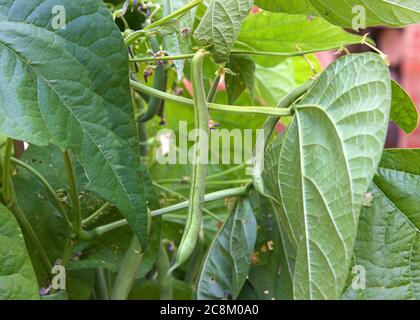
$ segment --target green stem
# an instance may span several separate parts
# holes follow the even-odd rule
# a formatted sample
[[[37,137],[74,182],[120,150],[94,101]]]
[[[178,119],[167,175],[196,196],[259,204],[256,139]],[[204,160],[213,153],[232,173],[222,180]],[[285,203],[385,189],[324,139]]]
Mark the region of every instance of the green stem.
[[[286,57],[304,56],[306,55],[329,50],[337,50],[342,47],[334,47],[336,48],[331,48],[320,50],[314,50],[291,52],[270,52],[266,51],[244,50],[232,50],[231,53],[232,56],[239,56],[248,55],[263,56]],[[130,62],[143,62],[162,61],[183,60],[192,59],[196,53],[188,53],[184,54],[171,56],[153,57],[154,56],[137,58],[130,59]],[[359,45],[359,42],[354,43]]]
[[[82,225],[84,228],[88,228],[89,227],[93,224],[97,222],[104,214],[105,210],[111,206],[110,202],[107,202],[104,204],[92,214],[88,217],[86,219],[82,220]]]
[[[30,243],[35,249],[34,255],[38,256],[49,278],[51,275],[51,269],[52,265],[46,252],[37,234],[17,203],[16,195],[11,175],[11,159],[13,144],[13,139],[7,138],[5,146],[3,164],[2,178],[3,190],[2,188],[4,202],[8,208],[10,208],[23,231],[27,236]]]
[[[208,103],[213,103],[215,100],[217,93],[217,92],[221,77],[221,71],[219,70],[213,81],[209,91],[208,94],[207,99]]]
[[[11,187],[10,179],[11,171],[11,159],[13,144],[13,139],[9,138],[7,138],[6,143],[4,149],[3,170],[2,173],[2,194],[5,203],[7,207],[12,200]]]
[[[265,51],[243,50],[233,50],[231,51],[231,55],[238,56],[246,55],[265,56],[284,57],[288,57],[303,56],[309,54],[311,54],[323,51],[336,50],[342,48],[340,47],[336,47],[332,48],[318,49],[305,51],[287,52],[269,52]],[[357,42],[353,43],[349,43],[349,45],[352,44],[358,44],[361,42]]]
[[[127,46],[128,46],[134,43],[138,38],[142,37],[145,33],[145,31],[152,29],[165,23],[173,19],[178,18],[179,18],[185,14],[190,10],[201,3],[202,3],[203,0],[194,0],[180,8],[172,13],[153,23],[152,23],[141,30],[134,32],[127,36],[127,37],[125,41]]]
[[[68,177],[70,197],[72,202],[72,222],[73,230],[77,236],[81,233],[82,229],[82,225],[81,210],[80,201],[78,193],[77,184],[74,169],[71,158],[70,152],[66,149],[63,154],[66,171]]]
[[[105,278],[104,269],[102,268],[96,268],[95,273],[95,286],[96,296],[98,300],[109,300],[109,296],[107,284]]]
[[[39,256],[41,263],[49,277],[51,273],[52,264],[36,233],[29,222],[24,214],[18,205],[14,203],[11,205],[11,209],[15,216],[19,224],[24,232],[28,237],[31,244],[35,249],[34,254]]]
[[[173,278],[171,274],[168,274],[168,270],[170,269],[170,262],[165,247],[161,242],[160,246],[158,256],[155,263],[158,274],[159,284],[160,300],[173,300]]]
[[[118,228],[128,225],[127,221],[125,219],[121,219],[113,222],[109,224],[101,226],[89,231],[84,231],[80,237],[84,240],[92,240],[104,235],[105,234]],[[210,202],[222,199],[246,195],[249,191],[249,187],[238,187],[240,188],[235,188],[223,190],[208,194],[204,196],[204,202]],[[160,216],[183,209],[188,208],[190,204],[190,201],[184,201],[177,204],[160,209],[155,210],[151,212],[151,216],[154,217]]]
[[[111,300],[124,300],[128,297],[138,269],[142,259],[143,255],[141,246],[136,236],[133,235],[130,245],[120,265],[121,265],[119,271],[115,280],[113,290],[111,296]]]
[[[41,184],[42,184],[49,195],[53,203],[56,208],[60,213],[70,228],[72,227],[71,223],[68,217],[66,209],[65,209],[60,200],[59,200],[55,191],[46,179],[35,169],[26,163],[20,160],[13,157],[11,157],[11,162],[25,169],[26,170],[38,179]]]
[[[165,187],[155,182],[153,182],[153,185],[160,189],[169,193],[171,193],[180,198],[183,200],[189,200],[181,194],[171,189]],[[221,219],[215,214],[205,208],[203,208],[203,211],[207,214],[215,219],[220,222],[223,222],[223,220]]]
[[[75,244],[75,240],[72,234],[70,236],[65,245],[62,262],[61,265],[64,267],[66,267],[71,258],[73,253],[73,249]]]
[[[152,56],[148,57],[136,58],[130,59],[130,62],[144,62],[161,61],[165,61],[182,60],[189,59],[193,58],[195,53],[189,53],[191,54],[187,54],[171,56],[154,57]]]
[[[225,176],[226,175],[240,170],[245,168],[246,167],[246,163],[239,165],[228,169],[211,175],[209,175],[206,177],[206,181],[221,177]]]
[[[219,104],[209,103],[208,106],[209,109],[218,111],[229,112],[254,115],[257,114],[261,114],[273,116],[288,116],[292,115],[291,109],[286,109],[270,107],[248,106],[239,106],[223,105]],[[162,99],[180,103],[189,105],[194,106],[194,101],[190,99],[173,95],[166,92],[160,91],[147,86],[139,82],[134,81],[130,79],[130,84],[134,89]]]

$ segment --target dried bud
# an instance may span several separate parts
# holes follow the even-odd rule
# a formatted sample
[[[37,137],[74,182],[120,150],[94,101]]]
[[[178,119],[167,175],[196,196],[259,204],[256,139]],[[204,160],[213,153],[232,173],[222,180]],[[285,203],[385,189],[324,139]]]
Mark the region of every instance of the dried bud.
[[[154,71],[153,67],[149,66],[145,69],[145,70],[143,74],[143,77],[146,83],[147,83],[148,78],[152,75],[153,75]]]

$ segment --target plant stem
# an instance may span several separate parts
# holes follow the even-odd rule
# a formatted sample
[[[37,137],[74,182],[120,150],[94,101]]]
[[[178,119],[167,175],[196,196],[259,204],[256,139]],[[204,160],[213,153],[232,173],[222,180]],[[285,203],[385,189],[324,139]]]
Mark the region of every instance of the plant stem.
[[[104,214],[104,211],[111,206],[110,202],[107,202],[104,204],[92,214],[88,217],[86,219],[82,220],[82,226],[86,228],[87,228],[98,221]]]
[[[232,56],[239,56],[248,55],[263,56],[286,57],[304,56],[310,54],[328,50],[336,50],[341,48],[336,47],[336,48],[321,50],[295,51],[297,52],[270,52],[266,51],[244,50],[232,50],[231,53]],[[153,57],[154,56],[137,58],[130,59],[130,62],[143,62],[162,61],[183,60],[192,59],[196,53],[188,53],[184,54],[171,56]],[[358,42],[354,44],[360,44]]]
[[[74,169],[71,158],[70,152],[66,149],[63,154],[66,171],[68,177],[70,197],[72,202],[72,222],[73,230],[77,236],[81,234],[82,228],[82,223],[81,210],[80,201],[78,193],[77,184]]]
[[[161,242],[158,255],[155,263],[158,274],[159,284],[160,300],[173,300],[173,278],[171,274],[168,274],[168,270],[170,269],[170,262],[166,250],[165,246]]]
[[[24,232],[28,236],[30,244],[34,246],[35,250],[34,255],[38,255],[45,270],[49,277],[51,274],[51,270],[52,266],[51,262],[36,233],[20,208],[17,204],[13,203],[11,206],[11,209],[14,214],[16,219]]]
[[[80,235],[80,239],[87,241],[92,241],[105,234],[116,229],[127,225],[127,221],[125,219],[121,219],[102,226],[100,226],[88,231],[83,230]]]
[[[120,227],[125,226],[129,223],[124,219],[121,219],[113,222],[106,225],[101,226],[89,231],[83,231],[80,237],[84,240],[92,240],[97,238]],[[204,198],[204,202],[209,202],[227,198],[232,197],[242,196],[247,194],[250,188],[246,187],[238,187],[240,188],[235,188],[223,190],[208,194]],[[183,209],[188,208],[190,204],[190,201],[184,201],[177,204],[160,209],[155,210],[151,212],[151,216],[154,217],[160,216]]]
[[[95,280],[96,296],[98,300],[109,300],[109,296],[107,284],[105,278],[104,269],[102,268],[96,268],[95,271]]]
[[[246,163],[239,165],[228,169],[211,175],[209,175],[206,177],[206,181],[221,177],[222,177],[230,173],[232,173],[240,170],[246,167]]]
[[[159,61],[163,61],[182,60],[189,59],[193,58],[194,54],[195,53],[189,53],[191,54],[187,54],[171,56],[154,57],[152,56],[148,57],[136,58],[130,59],[130,62],[144,62]]]
[[[60,213],[70,228],[72,227],[72,225],[68,217],[66,209],[65,209],[60,200],[59,200],[55,191],[49,183],[36,169],[24,162],[20,160],[13,157],[11,157],[11,162],[25,169],[39,180],[39,182],[43,185],[45,189],[48,193],[53,203],[56,208]]]
[[[275,116],[288,116],[292,115],[292,111],[288,109],[270,107],[250,106],[239,106],[223,105],[219,104],[209,103],[208,106],[209,109],[218,111],[229,112],[254,115],[257,114],[261,114]],[[130,80],[130,84],[134,89],[162,99],[180,103],[189,105],[193,106],[194,104],[193,100],[183,97],[176,96],[171,94],[154,89],[136,81]]]
[[[5,203],[7,207],[12,200],[11,187],[10,179],[11,171],[11,158],[13,145],[13,141],[11,138],[7,138],[6,143],[4,149],[3,170],[2,173],[2,194]]]
[[[130,245],[122,261],[121,262],[119,271],[115,280],[113,290],[111,296],[111,300],[125,300],[128,296],[135,278],[135,276],[141,262],[143,255],[141,246],[136,236],[133,235]]]
[[[175,191],[165,187],[155,182],[153,182],[153,185],[160,189],[173,194],[184,200],[189,200],[181,194]],[[203,211],[207,214],[215,219],[220,222],[222,222],[224,221],[215,214],[205,208],[203,208]]]
[[[73,235],[71,235],[67,241],[65,245],[62,262],[61,265],[64,267],[66,267],[72,256],[73,252],[74,245],[75,243]]]
[[[152,29],[161,25],[173,19],[178,18],[182,16],[188,12],[190,10],[204,1],[202,0],[194,0],[180,8],[172,13],[153,23],[152,23],[141,30],[134,32],[127,36],[125,40],[127,46],[128,46],[134,43],[138,38],[142,37],[145,33],[145,31]]]
[[[35,250],[34,255],[38,256],[49,278],[51,275],[51,269],[52,265],[46,252],[42,245],[42,244],[33,228],[17,203],[16,195],[11,175],[11,159],[13,144],[13,139],[7,138],[5,147],[3,163],[2,180],[3,187],[2,189],[4,204],[12,211],[22,230],[27,236],[30,243],[34,246]]]
[[[243,50],[233,50],[231,51],[231,55],[239,56],[246,55],[266,56],[285,57],[289,57],[302,56],[323,51],[340,49],[338,48],[340,47],[337,47],[333,48],[328,48],[320,50],[319,49],[315,50],[302,51],[290,52],[269,52],[265,51]],[[356,42],[353,44],[358,44],[361,42]]]
[[[217,93],[218,88],[221,78],[221,71],[219,68],[219,70],[213,81],[209,91],[208,94],[207,99],[208,103],[213,103],[215,100]]]

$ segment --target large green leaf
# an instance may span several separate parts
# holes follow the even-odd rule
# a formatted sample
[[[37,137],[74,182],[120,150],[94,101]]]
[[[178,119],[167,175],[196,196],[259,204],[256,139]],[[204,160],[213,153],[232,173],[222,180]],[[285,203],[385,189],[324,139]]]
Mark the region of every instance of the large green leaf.
[[[365,288],[354,288],[350,285],[342,298],[349,299],[353,298],[366,299],[420,299],[420,168],[420,149],[411,150],[407,149],[398,150],[385,150],[370,191],[373,197],[371,204],[364,207],[361,214],[357,239],[354,251],[355,263],[363,272],[357,277],[361,280],[358,285],[363,285],[363,280],[365,280]],[[350,278],[356,278],[356,274],[351,273]]]
[[[383,148],[389,116],[391,100],[391,86],[389,72],[384,62],[378,55],[368,53],[343,57],[328,67],[319,77],[315,84],[295,108],[295,115],[289,128],[283,137],[284,141],[274,152],[281,152],[271,157],[275,160],[277,156],[277,180],[265,182],[272,194],[283,203],[281,220],[290,237],[291,243],[296,249],[296,259],[294,275],[294,296],[298,299],[338,299],[343,289],[351,259],[363,197],[369,186],[376,170]],[[274,170],[269,167],[264,170]]]
[[[197,295],[197,299],[236,299],[247,277],[250,266],[252,251],[256,240],[257,226],[252,206],[249,199],[243,198],[238,201],[236,208],[225,222],[214,240],[205,259],[198,282]]]
[[[312,50],[323,51],[355,43],[360,43],[361,39],[359,36],[349,34],[342,29],[331,24],[321,18],[308,19],[305,15],[292,15],[262,11],[255,15],[251,16],[244,21],[243,27],[238,40],[252,49],[260,51],[279,52],[292,53],[300,50],[305,51]]]
[[[0,204],[0,300],[8,300],[39,299],[37,280],[25,244],[22,233],[18,224],[13,215],[7,208]]]
[[[213,55],[213,59],[218,63],[227,62],[230,51],[240,32],[243,20],[248,15],[253,3],[253,0],[212,0],[207,10],[195,32],[194,35],[195,40],[202,46],[210,46]]]
[[[348,0],[344,1],[328,0],[310,0],[313,7],[327,20],[337,25],[345,27],[352,28],[352,22],[359,12],[357,6],[361,6],[365,9],[366,15],[366,23],[365,27],[380,25],[399,27],[420,22],[420,2],[417,0]]]
[[[292,0],[294,1],[286,0],[256,0],[255,5],[265,10],[277,12],[281,12],[293,14],[317,14],[316,10],[311,6],[310,0]]]
[[[391,119],[403,130],[407,133],[411,133],[417,128],[418,122],[418,113],[415,105],[413,101],[404,89],[396,82],[392,80],[392,96],[391,115]]]
[[[139,167],[138,146],[128,80],[128,56],[120,33],[103,2],[98,0],[87,1],[79,0],[35,0],[30,2],[23,0],[3,0],[0,6],[0,130],[2,134],[38,145],[53,143],[64,149],[72,149],[83,166],[90,181],[90,188],[116,205],[125,216],[144,246],[147,239],[147,213],[142,182],[137,173]],[[66,29],[55,29],[53,22],[56,17],[53,12],[54,5],[60,5],[65,9]]]

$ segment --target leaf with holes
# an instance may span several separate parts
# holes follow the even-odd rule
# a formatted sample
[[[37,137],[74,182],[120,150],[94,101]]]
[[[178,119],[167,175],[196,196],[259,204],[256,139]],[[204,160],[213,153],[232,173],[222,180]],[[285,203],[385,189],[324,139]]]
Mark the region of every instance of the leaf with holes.
[[[76,154],[90,181],[90,189],[116,205],[124,215],[144,246],[147,240],[147,214],[143,183],[137,173],[139,166],[138,145],[129,86],[128,69],[128,55],[120,32],[102,1],[64,0],[59,2],[65,13],[65,28],[56,28],[53,10],[58,1],[50,0],[34,0],[30,2],[23,0],[3,0],[0,7],[0,132],[10,137],[39,145],[55,144],[63,149],[70,149]]]
[[[197,295],[197,299],[236,299],[247,277],[251,261],[251,257],[256,238],[256,222],[252,206],[249,199],[241,198],[234,209],[219,231],[214,240],[205,259],[198,282]]]

